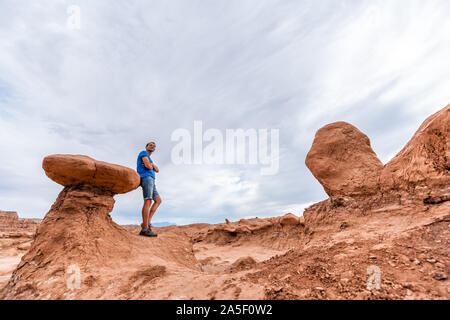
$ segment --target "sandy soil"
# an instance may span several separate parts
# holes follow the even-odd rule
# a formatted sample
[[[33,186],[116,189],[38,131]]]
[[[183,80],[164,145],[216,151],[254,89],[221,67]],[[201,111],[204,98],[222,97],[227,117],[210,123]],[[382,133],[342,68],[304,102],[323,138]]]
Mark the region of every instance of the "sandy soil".
[[[1,234],[0,237],[0,287],[2,287],[6,284],[15,268],[16,268],[25,252],[29,249],[32,239],[31,235],[25,233],[20,235],[7,233],[9,234]]]
[[[132,259],[127,262],[116,260],[94,270],[82,267],[80,290],[56,289],[35,298],[84,299],[418,299],[450,299],[450,289],[448,277],[450,270],[449,250],[450,246],[450,201],[442,204],[425,207],[424,212],[411,212],[407,209],[390,207],[364,216],[356,216],[343,214],[316,226],[313,232],[306,230],[300,225],[283,226],[276,223],[277,218],[244,220],[229,224],[154,228],[159,234],[159,238],[145,238],[137,236],[139,228],[127,226],[126,232],[144,246],[151,246],[163,255]],[[1,286],[5,285],[30,243],[30,238],[1,238],[0,268]],[[381,289],[367,290],[367,268],[372,265],[381,269]],[[268,221],[274,222],[272,226],[251,232],[240,232],[238,227],[263,225]],[[61,271],[48,280],[49,286],[68,279]],[[28,298],[35,296],[29,293],[15,298]],[[231,228],[237,228],[239,232],[229,232]]]

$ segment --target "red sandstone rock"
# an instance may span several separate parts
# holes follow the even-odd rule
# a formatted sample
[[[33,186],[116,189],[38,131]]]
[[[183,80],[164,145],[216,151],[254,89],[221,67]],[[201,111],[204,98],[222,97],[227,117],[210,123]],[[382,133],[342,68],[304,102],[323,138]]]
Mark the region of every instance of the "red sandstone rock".
[[[0,233],[9,233],[10,235],[14,234],[23,234],[34,233],[38,224],[37,219],[25,219],[19,218],[17,213],[12,211],[0,211]]]
[[[291,213],[289,213],[281,217],[280,222],[281,225],[298,225],[300,222],[299,217],[298,217]]]
[[[47,176],[54,181],[62,185],[67,187],[79,185],[89,185],[103,189],[117,194],[122,193],[126,193],[135,189],[139,186],[140,180],[139,176],[136,171],[126,167],[95,160],[87,156],[81,155],[62,155],[58,154],[45,157],[43,161],[43,168]]]
[[[345,122],[337,122],[325,126],[317,131],[314,141],[306,159],[306,164],[316,178],[322,185],[329,196],[332,197],[373,194],[377,192],[377,185],[379,176],[383,167],[382,163],[377,157],[371,147],[369,138],[355,127]]]
[[[450,202],[445,199],[445,188],[449,186],[448,107],[427,120],[403,151],[386,166],[370,177],[368,186],[363,181],[368,170],[356,165],[358,157],[365,163],[379,167],[363,134],[348,124],[321,132],[340,143],[336,145],[320,145],[323,137],[319,137],[316,152],[312,152],[309,159],[322,160],[323,167],[314,163],[310,164],[332,194],[348,198],[343,205],[338,205],[330,199],[309,207],[298,221],[304,225],[281,225],[283,221],[296,221],[291,215],[275,218],[242,220],[211,226],[206,224],[161,228],[161,237],[151,239],[138,236],[138,225],[134,235],[114,223],[108,214],[114,205],[113,192],[98,185],[81,184],[65,187],[40,226],[32,245],[0,293],[1,299],[175,299],[181,297],[192,299],[375,299],[449,299],[449,294],[445,267],[448,263],[449,215]],[[361,285],[367,278],[368,259],[376,258],[376,264],[389,279],[389,285],[380,290],[361,290]],[[72,265],[80,268],[81,281],[80,288],[70,289],[68,280],[74,275]],[[432,277],[426,278],[416,265],[417,257],[433,266]],[[420,198],[422,203],[404,203],[403,198],[406,194]],[[440,195],[435,202],[422,197],[434,194]],[[328,174],[325,167],[332,169],[343,169],[345,174],[334,171]],[[349,281],[351,277],[362,278],[364,281]],[[338,175],[344,178],[345,183],[338,182]],[[333,136],[328,130],[333,129],[337,135]],[[350,137],[348,142],[340,134]],[[386,199],[395,203],[383,203]],[[233,261],[237,262],[225,269]]]
[[[428,203],[439,203],[450,200],[450,104],[426,120],[405,147],[384,167],[371,148],[369,139],[355,127],[343,122],[339,122],[328,125],[318,131],[315,138],[311,149],[306,158],[306,164],[313,174],[323,186],[329,196],[332,203],[338,203],[347,206],[353,202],[355,206],[362,207],[361,199],[365,199],[371,206],[377,203],[396,202],[404,200]],[[360,198],[359,203],[355,203],[354,198]]]
[[[126,260],[130,258],[133,244],[137,247],[135,237],[114,223],[109,214],[115,205],[114,194],[123,193],[130,191],[138,187],[140,179],[136,171],[125,167],[95,160],[89,157],[80,155],[52,155],[43,159],[43,168],[47,176],[56,182],[65,186],[37,230],[35,239],[29,250],[24,256],[19,266],[12,276],[8,284],[12,288],[10,294],[14,294],[23,289],[22,274],[30,274],[48,279],[55,275],[64,271],[74,258],[79,264],[92,258],[97,264],[96,268],[118,258]],[[58,285],[65,287],[64,281],[60,281]],[[100,252],[100,258],[96,257]]]
[[[300,216],[299,219],[299,224],[303,226],[305,225],[305,220],[304,216]]]
[[[446,200],[450,200],[450,104],[448,106],[428,118],[420,127],[413,137],[407,144],[384,168],[381,174],[380,187],[383,192],[397,191],[408,192],[420,198],[426,202],[441,202]]]

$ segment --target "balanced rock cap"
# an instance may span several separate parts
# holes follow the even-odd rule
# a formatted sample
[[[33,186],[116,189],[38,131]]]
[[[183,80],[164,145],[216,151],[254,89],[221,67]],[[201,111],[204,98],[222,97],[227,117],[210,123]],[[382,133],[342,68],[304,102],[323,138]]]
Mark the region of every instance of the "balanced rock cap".
[[[95,186],[105,190],[110,191],[116,194],[126,193],[135,189],[140,185],[140,177],[136,171],[127,167],[96,160],[84,155],[69,155],[57,154],[48,156],[44,158],[42,166],[47,176],[55,182],[64,186],[89,185]]]
[[[371,147],[369,138],[354,126],[345,122],[337,122],[328,125],[318,130],[311,148],[306,159],[306,164],[312,173],[324,188],[327,194],[331,197],[346,195],[361,195],[377,193],[378,181],[383,165]]]

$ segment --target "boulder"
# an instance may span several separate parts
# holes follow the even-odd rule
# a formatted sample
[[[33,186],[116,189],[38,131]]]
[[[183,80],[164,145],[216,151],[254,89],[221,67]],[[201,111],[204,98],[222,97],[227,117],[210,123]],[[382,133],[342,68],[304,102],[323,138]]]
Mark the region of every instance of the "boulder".
[[[67,187],[82,185],[90,185],[117,194],[126,193],[135,189],[140,185],[140,178],[138,174],[135,170],[122,166],[96,160],[84,155],[66,155],[58,154],[45,157],[42,166],[47,176],[57,183]]]
[[[311,148],[306,159],[306,164],[330,197],[330,201],[333,206],[358,207],[370,208],[375,205],[387,205],[393,202],[397,204],[419,202],[426,204],[438,204],[450,200],[450,105],[426,119],[405,147],[389,162],[384,166],[371,148],[369,138],[353,126],[344,122],[338,122],[330,124],[318,130]],[[358,198],[359,202],[354,201]]]
[[[231,265],[230,269],[236,269],[241,270],[245,269],[250,268],[256,264],[257,264],[257,261],[250,256],[245,256],[247,257],[242,257],[238,259]]]
[[[316,178],[322,185],[329,196],[334,197],[373,194],[377,192],[378,179],[382,169],[383,165],[371,147],[369,138],[355,127],[345,122],[338,122],[327,125],[318,130],[311,148],[306,158],[306,164]]]

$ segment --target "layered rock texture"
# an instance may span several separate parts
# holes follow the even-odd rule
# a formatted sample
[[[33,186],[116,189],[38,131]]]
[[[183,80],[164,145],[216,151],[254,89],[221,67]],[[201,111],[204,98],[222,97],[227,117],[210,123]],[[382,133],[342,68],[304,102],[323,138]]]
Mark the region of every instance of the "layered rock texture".
[[[29,249],[40,221],[40,219],[27,219],[19,218],[17,212],[9,211],[0,211],[0,288],[4,286],[9,279],[11,274],[16,267],[24,253]]]
[[[369,138],[355,127],[350,124],[343,122],[337,122],[328,125],[322,128],[317,132],[312,146],[306,158],[306,164],[316,178],[322,185],[329,196],[335,198],[346,196],[369,195],[378,193],[379,177],[384,166],[371,147]]]

